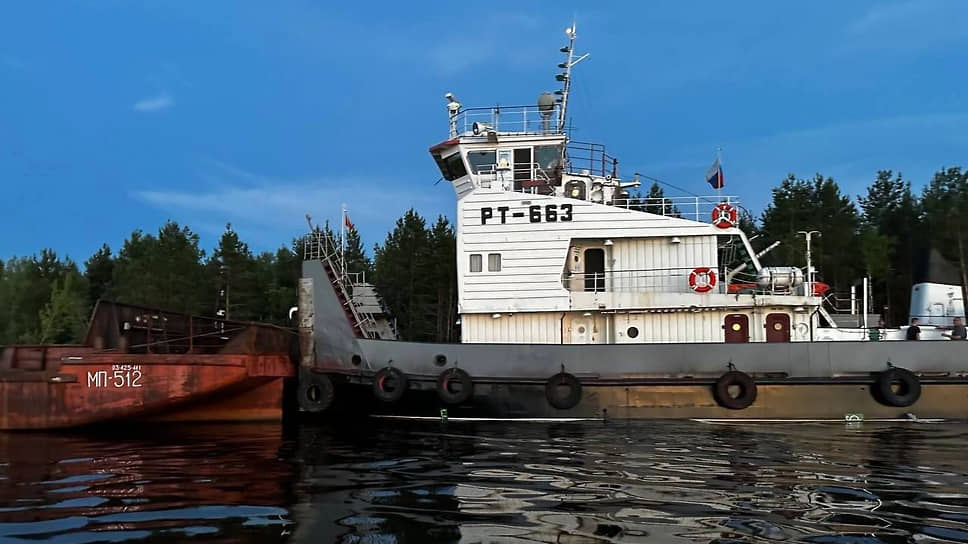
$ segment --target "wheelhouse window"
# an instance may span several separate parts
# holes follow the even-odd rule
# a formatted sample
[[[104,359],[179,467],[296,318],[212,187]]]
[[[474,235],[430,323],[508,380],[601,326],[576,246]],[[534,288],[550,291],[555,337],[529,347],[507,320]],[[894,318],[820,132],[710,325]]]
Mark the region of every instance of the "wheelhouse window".
[[[544,171],[548,176],[553,178],[561,163],[562,154],[560,146],[536,146],[534,149],[535,161],[540,169]]]
[[[444,178],[450,182],[466,175],[467,173],[464,163],[459,152],[456,152],[443,159],[438,155],[433,155],[436,162]]]
[[[469,151],[467,154],[468,162],[472,173],[477,174],[483,171],[491,171],[494,169],[496,162],[496,152],[493,150],[480,150],[476,151]]]
[[[482,254],[470,254],[470,272],[474,273],[482,271]]]
[[[499,254],[493,253],[488,255],[488,272],[497,272],[501,271],[501,255]]]

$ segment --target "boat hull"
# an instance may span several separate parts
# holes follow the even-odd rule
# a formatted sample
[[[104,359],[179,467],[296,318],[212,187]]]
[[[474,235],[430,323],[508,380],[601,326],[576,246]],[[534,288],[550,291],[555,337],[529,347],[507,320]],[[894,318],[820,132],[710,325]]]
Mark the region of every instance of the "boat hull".
[[[284,379],[294,376],[294,368],[287,355],[201,354],[174,355],[85,353],[68,351],[62,355],[59,367],[52,371],[6,372],[0,375],[0,429],[15,430],[64,428],[123,420],[233,421],[278,419],[282,417]]]
[[[524,384],[491,384],[476,386],[474,397],[458,406],[441,402],[431,384],[415,384],[399,402],[383,403],[370,393],[370,386],[348,384],[337,387],[334,408],[326,417],[336,418],[365,414],[428,417],[439,418],[444,408],[448,418],[571,418],[626,419],[821,420],[936,419],[965,420],[968,416],[968,383],[922,383],[920,399],[908,407],[887,406],[876,399],[870,384],[830,382],[821,384],[759,384],[755,401],[747,408],[739,410],[725,408],[716,402],[711,385],[584,385],[579,403],[574,408],[559,410],[550,405],[545,398],[544,386]]]
[[[424,397],[420,402],[385,403],[372,394],[351,393],[354,413],[413,414],[432,415],[444,407],[436,397],[442,373],[460,371],[472,382],[474,395],[456,410],[484,417],[550,417],[840,419],[854,413],[866,418],[897,418],[909,413],[921,418],[968,418],[968,343],[955,341],[850,341],[639,343],[599,344],[427,343],[360,338],[346,319],[344,302],[326,272],[330,264],[306,261],[300,289],[300,323],[301,377],[313,372],[328,375],[332,381],[372,387],[391,372],[406,376],[405,398]],[[756,386],[755,398],[739,394],[748,403],[713,397],[714,383],[737,371]],[[552,402],[545,384],[564,373],[582,387],[577,402]],[[903,389],[920,391],[920,395],[897,392],[886,399],[882,388],[895,382],[899,373],[911,381]]]

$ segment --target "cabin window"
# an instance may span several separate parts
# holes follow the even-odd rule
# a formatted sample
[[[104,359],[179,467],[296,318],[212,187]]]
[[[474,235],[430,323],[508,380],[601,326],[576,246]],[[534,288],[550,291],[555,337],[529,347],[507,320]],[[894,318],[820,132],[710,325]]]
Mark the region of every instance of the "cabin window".
[[[561,146],[536,146],[534,149],[535,161],[539,167],[553,180],[556,169],[560,166],[561,160]]]
[[[464,163],[459,152],[457,152],[445,158],[441,158],[438,154],[433,156],[438,165],[443,177],[448,181],[452,181],[466,175],[467,173]]]
[[[468,161],[470,168],[472,174],[477,174],[482,171],[489,172],[493,170],[496,162],[496,152],[493,150],[484,150],[482,151],[469,151],[467,154]]]
[[[501,271],[501,254],[488,254],[488,272],[497,272]]]
[[[584,255],[584,265],[585,291],[602,292],[605,290],[605,271],[604,250],[599,248],[585,250]]]
[[[482,272],[482,254],[470,254],[470,272]]]

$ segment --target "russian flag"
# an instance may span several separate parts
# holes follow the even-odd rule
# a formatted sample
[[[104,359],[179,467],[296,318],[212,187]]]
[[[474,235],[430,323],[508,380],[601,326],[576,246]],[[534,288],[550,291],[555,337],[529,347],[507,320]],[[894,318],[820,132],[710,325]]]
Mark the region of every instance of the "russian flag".
[[[724,185],[724,178],[722,169],[718,156],[706,173],[706,181],[715,189],[721,189]]]

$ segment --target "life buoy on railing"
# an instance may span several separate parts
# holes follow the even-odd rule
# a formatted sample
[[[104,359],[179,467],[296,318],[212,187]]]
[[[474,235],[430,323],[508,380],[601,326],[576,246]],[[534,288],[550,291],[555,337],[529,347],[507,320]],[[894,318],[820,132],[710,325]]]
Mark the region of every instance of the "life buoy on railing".
[[[311,413],[319,413],[328,409],[334,401],[334,387],[331,379],[327,375],[306,370],[300,372],[299,383],[297,391],[297,400],[300,407],[305,411]]]
[[[715,400],[722,406],[726,408],[739,410],[747,408],[755,401],[757,394],[756,384],[750,376],[742,372],[736,370],[732,370],[725,373],[715,382],[713,391]],[[732,393],[731,388],[739,392],[734,396]]]
[[[689,287],[697,293],[705,293],[711,290],[716,285],[716,275],[714,271],[707,267],[697,267],[688,276]]]
[[[473,382],[469,374],[465,370],[454,367],[439,373],[437,388],[438,395],[442,401],[448,404],[460,404],[470,399],[473,394]]]
[[[917,375],[903,368],[893,367],[886,371],[879,373],[874,384],[875,395],[880,402],[889,406],[904,407],[912,405],[920,398],[921,388]]]
[[[713,225],[723,229],[732,227],[736,225],[738,220],[738,214],[737,209],[725,202],[716,205],[712,211],[711,217]]]
[[[397,402],[404,394],[408,386],[408,381],[406,375],[398,369],[391,367],[384,367],[377,372],[374,376],[372,387],[373,393],[376,398],[384,402]]]
[[[557,409],[563,410],[573,408],[580,402],[582,391],[582,387],[580,381],[573,375],[563,371],[548,379],[545,387],[546,397],[550,405]]]

